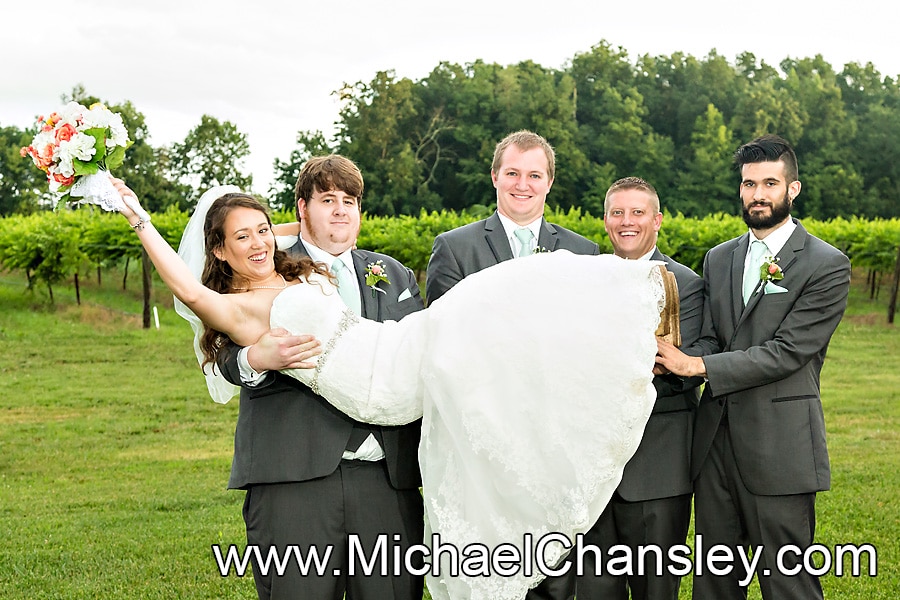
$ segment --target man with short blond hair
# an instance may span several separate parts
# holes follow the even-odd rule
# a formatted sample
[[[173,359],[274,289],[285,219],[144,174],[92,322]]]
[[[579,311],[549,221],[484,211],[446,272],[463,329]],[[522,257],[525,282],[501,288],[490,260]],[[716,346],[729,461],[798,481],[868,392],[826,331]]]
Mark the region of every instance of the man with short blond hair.
[[[510,134],[496,145],[490,177],[496,190],[497,211],[486,219],[465,225],[436,237],[427,270],[426,299],[430,305],[466,276],[503,261],[532,254],[535,250],[546,251],[565,249],[577,254],[599,254],[598,244],[560,226],[547,222],[543,216],[547,196],[553,184],[555,172],[555,153],[547,140],[535,133],[523,130]]]
[[[690,458],[695,410],[702,378],[685,379],[672,375],[657,375],[653,381],[658,395],[641,442],[635,454],[627,464],[619,486],[595,525],[585,535],[584,542],[600,549],[599,562],[591,552],[585,554],[585,574],[577,580],[577,600],[628,600],[630,591],[631,600],[677,600],[681,577],[669,573],[668,548],[685,543],[691,512],[692,484],[690,473]],[[679,321],[683,345],[690,345],[699,337],[703,316],[703,283],[701,278],[689,268],[662,254],[656,245],[663,219],[657,192],[651,184],[637,177],[627,177],[614,182],[606,194],[604,223],[616,255],[624,259],[663,261],[676,280],[680,304]],[[637,572],[637,564],[632,564],[633,572],[627,575],[612,575],[606,572],[606,565],[623,551],[615,548],[629,548],[634,561],[639,555],[639,548],[660,547],[663,554],[663,574],[658,576],[654,554],[648,554],[643,564],[643,574]]]
[[[437,236],[427,269],[426,298],[429,305],[439,300],[441,296],[465,277],[506,260],[530,255],[535,251],[550,251],[565,249],[577,254],[597,255],[600,251],[597,244],[562,227],[547,222],[543,217],[546,198],[552,186],[555,172],[555,154],[546,139],[530,131],[520,131],[511,134],[498,143],[495,150],[491,176],[496,191],[497,211],[486,219],[466,225]],[[548,578],[527,593],[526,600],[569,600],[574,597],[575,579],[574,567],[564,575]],[[526,328],[530,323],[521,323]]]

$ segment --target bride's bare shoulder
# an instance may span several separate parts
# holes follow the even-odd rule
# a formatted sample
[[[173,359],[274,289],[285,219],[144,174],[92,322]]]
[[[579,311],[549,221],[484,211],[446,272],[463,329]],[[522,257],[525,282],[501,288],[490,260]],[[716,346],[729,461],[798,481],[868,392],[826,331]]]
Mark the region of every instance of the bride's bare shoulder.
[[[330,277],[326,275],[315,272],[313,272],[305,276],[300,277],[297,283],[317,286],[326,289],[333,289],[335,286]]]

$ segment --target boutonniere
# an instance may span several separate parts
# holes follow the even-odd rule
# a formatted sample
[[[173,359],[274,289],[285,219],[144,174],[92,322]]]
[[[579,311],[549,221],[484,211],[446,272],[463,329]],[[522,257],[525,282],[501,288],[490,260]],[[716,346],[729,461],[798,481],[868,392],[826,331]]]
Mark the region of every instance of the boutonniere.
[[[542,246],[536,246],[533,250],[533,254],[545,253],[549,253],[551,251],[546,248]]]
[[[781,268],[777,263],[781,260],[777,257],[770,256],[765,259],[760,268],[760,280],[764,282],[773,282],[782,280],[784,276]]]
[[[387,293],[385,291],[375,286],[380,282],[384,282],[386,285],[390,285],[390,281],[386,274],[383,260],[377,260],[376,262],[367,264],[365,275],[365,284],[373,290],[373,297],[375,297],[375,292]]]

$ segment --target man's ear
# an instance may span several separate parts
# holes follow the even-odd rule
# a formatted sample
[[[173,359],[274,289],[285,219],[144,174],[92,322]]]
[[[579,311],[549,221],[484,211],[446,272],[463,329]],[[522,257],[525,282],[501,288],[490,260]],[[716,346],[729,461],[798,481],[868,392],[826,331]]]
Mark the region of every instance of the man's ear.
[[[296,204],[296,217],[298,222],[305,218],[306,210],[306,200],[302,198],[298,198]]]
[[[792,201],[800,194],[802,186],[800,181],[794,181],[789,184],[788,189],[788,193],[789,197]]]

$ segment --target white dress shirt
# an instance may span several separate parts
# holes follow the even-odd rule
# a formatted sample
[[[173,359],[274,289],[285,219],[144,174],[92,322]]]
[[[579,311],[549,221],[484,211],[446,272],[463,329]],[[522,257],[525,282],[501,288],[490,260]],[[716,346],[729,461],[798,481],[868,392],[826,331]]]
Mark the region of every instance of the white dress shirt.
[[[519,256],[519,243],[514,233],[518,229],[524,226],[521,226],[517,224],[507,217],[498,212],[498,215],[504,228],[504,230],[514,257]],[[532,251],[537,247],[543,216],[539,218],[523,227],[530,229],[533,235],[530,251]]]
[[[750,248],[754,241],[763,241],[768,249],[767,253],[763,258],[773,257],[777,257],[780,252],[796,228],[796,224],[790,217],[787,221],[776,229],[769,233],[764,240],[760,240],[755,235],[752,229],[749,232],[749,239],[748,250],[745,257],[744,272],[750,267]]]

